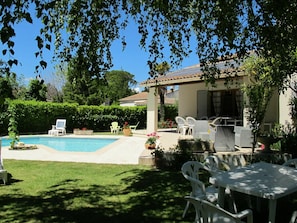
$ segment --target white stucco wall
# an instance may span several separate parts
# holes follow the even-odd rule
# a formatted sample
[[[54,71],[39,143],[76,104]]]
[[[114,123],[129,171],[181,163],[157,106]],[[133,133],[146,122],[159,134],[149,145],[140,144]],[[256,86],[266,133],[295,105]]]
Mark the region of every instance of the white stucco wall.
[[[178,112],[180,116],[184,117],[189,116],[196,117],[197,115],[197,91],[201,85],[196,83],[197,84],[193,84],[181,85],[179,88],[179,101]]]
[[[292,120],[290,114],[290,108],[291,108],[289,104],[290,100],[292,96],[293,92],[291,89],[288,89],[283,95],[283,92],[280,96],[279,105],[279,123],[283,125],[286,125],[284,124],[288,123],[292,124]]]
[[[227,88],[224,84],[224,81],[217,81],[216,83],[216,87],[206,86],[205,82],[189,84],[180,85],[179,88],[179,115],[184,117],[189,116],[191,116],[195,118],[199,118],[197,116],[202,116],[200,115],[199,115],[198,106],[197,92],[203,90],[217,91],[218,90],[227,90]],[[234,89],[236,88],[238,89],[240,85],[239,84],[235,84],[230,86],[230,89]]]

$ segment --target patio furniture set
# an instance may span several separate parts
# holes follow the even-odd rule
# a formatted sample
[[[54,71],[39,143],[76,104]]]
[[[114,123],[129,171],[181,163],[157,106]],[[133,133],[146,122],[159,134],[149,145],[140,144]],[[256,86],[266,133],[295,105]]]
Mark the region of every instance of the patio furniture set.
[[[228,117],[213,117],[209,119],[197,120],[192,117],[188,117],[184,118],[178,115],[175,119],[177,124],[177,132],[182,135],[188,134],[193,136],[193,138],[198,138],[205,141],[211,140],[214,144],[214,147],[217,152],[235,151],[235,146],[242,148],[251,148],[253,139],[252,136],[252,129],[248,128],[249,127],[238,126],[238,124],[241,124],[241,121]]]
[[[192,190],[188,196],[185,196],[187,203],[183,213],[183,217],[185,216],[190,204],[193,204],[196,213],[195,222],[199,223],[214,222],[244,222],[251,223],[255,220],[253,214],[254,207],[249,207],[244,210],[238,211],[236,203],[238,202],[233,195],[235,191],[246,195],[250,197],[256,197],[268,200],[268,223],[276,223],[277,200],[284,197],[288,197],[297,191],[297,159],[293,159],[289,160],[282,165],[278,165],[264,162],[260,162],[246,165],[245,161],[237,162],[237,166],[229,164],[215,156],[208,156],[204,162],[190,161],[184,163],[181,170],[183,175],[191,184]],[[207,171],[210,175],[209,180],[210,186],[206,186],[199,178],[199,174],[202,174],[201,170]],[[297,210],[293,212],[290,223],[297,223]],[[229,207],[225,207],[225,204],[230,204]]]

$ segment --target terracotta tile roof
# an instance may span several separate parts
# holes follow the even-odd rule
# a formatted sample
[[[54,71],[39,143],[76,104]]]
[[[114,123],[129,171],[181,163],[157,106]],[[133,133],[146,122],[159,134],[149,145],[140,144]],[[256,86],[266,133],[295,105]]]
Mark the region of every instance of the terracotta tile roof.
[[[141,92],[137,94],[135,94],[118,100],[122,103],[134,102],[136,106],[137,105],[145,105],[147,104],[148,92]],[[166,98],[165,96],[165,104],[175,104],[177,99],[173,98]],[[158,98],[159,100],[159,95]]]
[[[140,83],[141,86],[145,86],[164,85],[171,85],[184,83],[195,82],[200,82],[204,81],[202,78],[202,69],[199,63],[195,65],[191,66],[183,68],[183,69],[171,72],[170,72],[164,76],[159,77],[154,79],[149,79]],[[222,73],[234,72],[234,69],[230,67],[226,67],[225,62],[226,61],[222,61],[217,64],[217,68],[222,69],[220,70],[224,72]],[[229,63],[235,66],[233,67],[238,67],[239,65],[235,63],[235,61]],[[221,78],[225,78],[225,75],[222,75]]]
[[[137,94],[136,94],[123,98],[119,100],[120,102],[133,101],[143,100],[147,100],[148,94],[148,92],[141,92]]]

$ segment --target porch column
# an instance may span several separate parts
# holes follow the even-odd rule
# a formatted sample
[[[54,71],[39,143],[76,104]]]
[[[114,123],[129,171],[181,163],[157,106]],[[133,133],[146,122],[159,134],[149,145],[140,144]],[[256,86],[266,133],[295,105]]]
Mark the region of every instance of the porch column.
[[[157,102],[158,96],[157,89],[154,87],[150,87],[149,90],[147,104],[147,132],[149,133],[157,131],[158,127],[158,100]]]

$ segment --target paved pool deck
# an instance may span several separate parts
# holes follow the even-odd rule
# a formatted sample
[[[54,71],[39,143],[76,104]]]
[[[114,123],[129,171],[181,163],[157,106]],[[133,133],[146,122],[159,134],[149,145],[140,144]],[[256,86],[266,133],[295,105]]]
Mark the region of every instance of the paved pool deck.
[[[2,148],[2,156],[5,163],[5,159],[28,160],[51,161],[76,162],[92,163],[113,164],[139,164],[139,158],[142,156],[151,156],[151,150],[145,150],[144,145],[147,138],[146,134],[146,130],[138,130],[130,137],[119,135],[80,135],[68,134],[64,136],[58,136],[61,137],[73,137],[82,138],[86,137],[97,138],[118,138],[117,141],[95,152],[65,152],[57,151],[51,148],[42,145],[38,145],[38,149],[34,150],[9,150],[8,146]],[[168,148],[177,144],[177,140],[178,134],[175,132],[159,132],[160,137],[161,145]],[[42,136],[52,137],[53,136],[43,135]]]
[[[38,145],[38,149],[34,150],[9,150],[9,147],[2,147],[2,158],[4,159],[29,160],[50,161],[73,162],[95,163],[106,164],[142,164],[151,165],[151,150],[144,149],[144,145],[147,138],[146,134],[146,130],[136,130],[133,136],[113,135],[77,135],[69,134],[59,137],[73,137],[82,138],[86,137],[99,138],[118,138],[117,141],[95,152],[65,152],[57,151],[51,148],[42,145]],[[183,136],[179,134],[173,129],[158,130],[158,134],[160,137],[160,146],[165,149],[173,148],[177,145],[178,139],[185,138],[190,138],[193,136]]]

